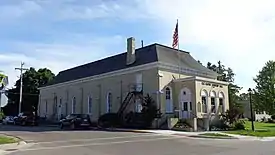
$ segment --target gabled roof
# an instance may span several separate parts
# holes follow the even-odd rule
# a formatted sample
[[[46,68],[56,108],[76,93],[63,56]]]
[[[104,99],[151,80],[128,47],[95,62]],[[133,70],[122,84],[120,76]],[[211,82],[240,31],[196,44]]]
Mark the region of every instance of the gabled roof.
[[[148,46],[140,48],[135,50],[136,56],[136,61],[130,65],[126,65],[127,52],[122,53],[114,56],[109,57],[96,61],[79,66],[59,72],[57,76],[47,85],[52,85],[65,82],[79,79],[92,76],[119,70],[132,67],[146,64],[160,61],[166,63],[174,65],[178,65],[178,59],[180,54],[181,61],[181,65],[190,68],[200,71],[205,72],[216,75],[216,73],[208,69],[200,64],[187,52],[179,50],[174,49],[163,45],[157,44],[153,44]]]

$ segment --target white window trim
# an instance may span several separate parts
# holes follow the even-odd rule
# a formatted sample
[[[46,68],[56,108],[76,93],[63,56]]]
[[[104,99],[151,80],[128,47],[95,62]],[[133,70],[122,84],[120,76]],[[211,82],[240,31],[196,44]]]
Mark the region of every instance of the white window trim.
[[[92,102],[93,102],[93,99],[92,96],[88,96],[88,108],[87,109],[88,109],[87,113],[91,115],[92,114],[92,110],[93,108],[92,107],[93,107],[93,103]],[[90,107],[90,103],[91,103],[91,107]],[[90,109],[91,108],[91,109]]]

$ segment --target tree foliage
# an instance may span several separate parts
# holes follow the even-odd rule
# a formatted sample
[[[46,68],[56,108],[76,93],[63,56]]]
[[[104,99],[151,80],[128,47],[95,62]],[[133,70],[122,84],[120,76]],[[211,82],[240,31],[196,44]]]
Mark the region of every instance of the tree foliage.
[[[234,85],[235,78],[234,80],[235,74],[231,68],[229,67],[226,68],[221,62],[222,61],[218,61],[217,65],[212,63],[208,62],[206,67],[211,70],[212,70],[218,73],[219,75],[216,80],[228,82],[229,83],[228,87],[229,93],[228,91],[229,99],[229,104],[230,108],[235,107],[237,107],[242,108],[242,107],[239,103],[238,105],[238,100],[241,98],[238,96],[239,92],[242,88],[235,84]]]
[[[254,102],[253,102],[255,109],[261,111],[265,111],[272,115],[275,114],[275,61],[268,61],[265,65],[259,72],[255,79],[254,80],[256,84],[256,87],[253,94],[253,98]]]
[[[2,74],[0,70],[0,89],[1,91],[4,87],[3,83],[2,85],[2,80],[7,76],[3,74]]]
[[[31,68],[24,73],[23,74],[23,84],[22,107],[22,111],[37,111],[38,104],[39,98],[39,92],[38,88],[46,84],[53,79],[55,75],[50,70],[46,68],[40,69],[36,71],[35,69],[31,67]],[[18,79],[15,84],[14,88],[8,90],[8,95],[9,101],[8,105],[4,108],[4,112],[10,114],[14,115],[18,113],[18,109],[20,94],[20,79]]]

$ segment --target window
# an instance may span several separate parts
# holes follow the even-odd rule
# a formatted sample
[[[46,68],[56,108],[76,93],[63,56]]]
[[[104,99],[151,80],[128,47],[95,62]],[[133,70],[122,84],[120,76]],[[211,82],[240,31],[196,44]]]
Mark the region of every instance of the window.
[[[223,106],[223,98],[219,98],[219,105],[222,106]]]
[[[184,111],[188,111],[188,102],[184,102],[183,105],[183,109]]]
[[[219,111],[223,113],[225,112],[224,101],[224,96],[223,92],[219,92],[219,96],[218,94],[219,98]]]
[[[214,113],[215,113],[215,98],[213,97],[211,97],[211,112]]]
[[[169,87],[167,87],[165,93],[166,91],[166,100],[170,100],[171,98],[171,92]]]
[[[172,94],[171,90],[168,86],[165,90],[165,95],[166,93],[165,97],[166,95],[166,113],[172,113],[173,111],[172,95]]]
[[[45,112],[47,115],[48,109],[48,104],[46,99],[45,104]]]
[[[192,102],[188,102],[190,103],[190,111],[192,111]]]
[[[206,104],[207,101],[205,96],[203,96],[202,99],[202,104]]]
[[[202,96],[202,105],[203,109],[202,107],[204,113],[207,113],[207,100],[206,96]]]
[[[207,107],[208,104],[208,100],[207,102],[208,98],[208,94],[206,90],[202,90],[201,93],[201,97],[202,111],[203,113],[207,113],[208,111],[208,105]]]
[[[61,115],[63,106],[62,103],[62,98],[60,98],[59,103],[59,107],[58,105],[59,109],[59,112]]]
[[[112,94],[109,92],[107,95],[107,99],[106,108],[106,112],[109,113],[111,112],[112,104]]]
[[[56,114],[58,105],[57,104],[57,97],[55,95],[54,100],[53,113]]]
[[[135,103],[136,101],[136,112],[140,113],[142,111],[142,107],[141,100],[140,99],[136,99]]]
[[[216,95],[215,91],[211,91],[211,95],[210,93],[211,99],[211,112],[214,113],[216,112]]]
[[[92,114],[92,97],[90,95],[88,98],[88,114]]]
[[[73,97],[72,102],[72,114],[76,112],[76,99],[77,98]]]

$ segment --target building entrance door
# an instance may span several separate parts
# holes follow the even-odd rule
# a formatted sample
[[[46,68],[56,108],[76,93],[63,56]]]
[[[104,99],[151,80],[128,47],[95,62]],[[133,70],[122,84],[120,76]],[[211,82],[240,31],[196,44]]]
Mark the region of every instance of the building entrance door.
[[[181,91],[179,98],[179,119],[183,119],[190,118],[192,108],[191,105],[192,107],[191,100],[191,91],[187,88],[183,88]]]

